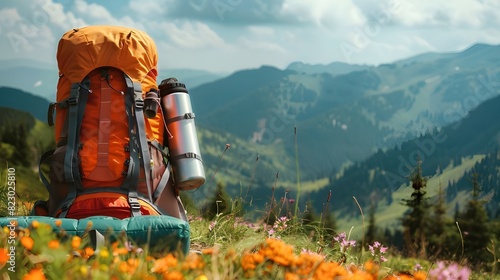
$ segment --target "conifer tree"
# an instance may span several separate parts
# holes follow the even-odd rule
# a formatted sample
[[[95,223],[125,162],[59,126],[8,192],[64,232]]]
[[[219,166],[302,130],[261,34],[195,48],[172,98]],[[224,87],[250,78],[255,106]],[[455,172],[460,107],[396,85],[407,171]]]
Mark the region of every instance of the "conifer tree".
[[[418,157],[417,165],[409,177],[413,191],[410,199],[404,199],[403,204],[409,208],[403,217],[402,222],[404,239],[408,254],[413,257],[426,258],[426,246],[427,244],[425,231],[428,224],[428,210],[429,204],[425,195],[426,180],[422,175],[421,161]]]
[[[366,240],[365,240],[367,244],[371,244],[375,241],[377,241],[378,236],[377,232],[376,221],[375,215],[377,206],[375,194],[374,192],[370,197],[370,198],[369,219],[368,224],[366,236]]]
[[[336,225],[336,221],[335,217],[333,213],[329,208],[331,199],[331,195],[332,193],[330,189],[325,205],[324,203],[323,208],[320,220],[320,225],[324,232],[325,238],[333,238],[333,237],[335,233]]]
[[[202,207],[201,212],[204,218],[209,220],[213,220],[218,214],[225,214],[231,210],[230,204],[231,202],[230,198],[225,190],[225,184],[218,182],[217,184],[217,188],[212,197],[208,199],[206,203]]]
[[[431,209],[433,210],[430,219],[432,222],[433,227],[428,227],[427,236],[429,252],[429,255],[435,257],[441,257],[445,256],[450,258],[457,252],[454,250],[460,242],[458,234],[455,224],[451,218],[446,215],[446,195],[444,189],[440,186],[436,202]]]
[[[479,176],[477,172],[473,172],[471,176],[472,178],[472,186],[471,199],[467,204],[465,210],[461,215],[460,222],[460,226],[463,234],[464,244],[464,251],[465,255],[472,264],[479,265],[484,262],[488,262],[490,260],[491,256],[486,249],[490,241],[490,236],[487,213],[485,207],[485,203],[480,197],[481,187],[479,181]]]
[[[309,200],[306,204],[306,211],[303,213],[302,222],[305,225],[309,225],[313,224],[318,221],[318,216],[314,208],[313,202]]]
[[[322,220],[322,227],[324,231],[325,238],[327,239],[331,239],[335,235],[336,225],[336,219],[334,214],[333,211],[328,211],[323,215]]]

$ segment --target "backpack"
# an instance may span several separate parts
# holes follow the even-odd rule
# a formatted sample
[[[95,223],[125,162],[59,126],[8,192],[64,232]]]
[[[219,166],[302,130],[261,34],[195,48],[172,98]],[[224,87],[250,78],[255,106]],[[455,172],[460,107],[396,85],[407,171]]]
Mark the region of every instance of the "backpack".
[[[49,192],[49,198],[46,204],[46,215],[54,217],[79,219],[91,216],[109,216],[121,219],[143,215],[168,215],[186,220],[185,211],[179,198],[179,191],[172,182],[168,150],[164,147],[166,126],[162,112],[145,114],[145,100],[160,104],[157,93],[157,51],[153,40],[144,32],[130,28],[110,26],[91,26],[72,30],[64,34],[58,43],[57,58],[59,73],[56,101],[49,106],[48,119],[49,125],[55,124],[56,149],[44,154],[39,162],[50,161],[49,179],[40,171],[40,178]],[[161,199],[163,207],[158,206]]]

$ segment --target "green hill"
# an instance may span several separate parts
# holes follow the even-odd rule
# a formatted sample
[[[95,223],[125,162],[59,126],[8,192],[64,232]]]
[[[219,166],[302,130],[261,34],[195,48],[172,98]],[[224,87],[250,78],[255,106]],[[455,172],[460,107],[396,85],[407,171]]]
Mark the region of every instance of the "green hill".
[[[10,108],[0,107],[0,164],[1,180],[0,184],[4,183],[6,173],[8,168],[14,168],[16,171],[16,190],[18,195],[28,200],[33,200],[41,198],[46,198],[48,195],[43,185],[38,178],[38,162],[44,151],[51,149],[54,145],[53,134],[53,130],[44,123],[36,119],[29,113]]]
[[[9,87],[0,87],[0,104],[4,107],[12,108],[28,112],[36,118],[46,123],[47,119],[47,113],[50,102],[46,99],[36,95],[17,89]]]
[[[408,176],[415,166],[418,156],[422,159],[422,174],[428,178],[427,191],[430,197],[434,197],[441,186],[445,190],[450,214],[457,209],[462,209],[471,189],[470,173],[474,170],[479,173],[484,198],[487,202],[486,206],[492,219],[499,216],[500,196],[496,191],[500,182],[498,167],[500,155],[500,124],[490,120],[500,118],[500,97],[496,97],[491,100],[485,102],[472,111],[468,116],[460,121],[412,140],[403,143],[394,149],[380,150],[366,160],[355,164],[347,168],[343,172],[330,174],[330,188],[334,193],[332,201],[333,207],[341,218],[340,224],[346,227],[350,224],[360,226],[361,221],[358,207],[353,203],[352,196],[356,197],[360,204],[367,208],[374,196],[378,204],[377,219],[380,227],[391,227],[400,222],[392,218],[401,216],[407,208],[401,205],[402,198],[408,198],[412,190],[409,184]],[[326,190],[321,190],[310,194],[309,198],[313,201],[320,201],[324,198]]]
[[[362,161],[380,148],[385,149],[456,121],[466,116],[468,112],[483,102],[499,94],[495,89],[496,79],[500,74],[496,63],[500,58],[500,46],[476,45],[459,53],[427,54],[375,67],[347,67],[343,64],[319,65],[303,65],[296,62],[285,70],[268,67],[237,72],[225,78],[195,88],[190,91],[194,108],[197,113],[197,123],[202,127],[221,132],[226,132],[251,143],[268,145],[280,142],[290,158],[294,156],[294,138],[291,134],[295,126],[299,132],[299,155],[301,168],[304,178],[314,179],[353,162]]]

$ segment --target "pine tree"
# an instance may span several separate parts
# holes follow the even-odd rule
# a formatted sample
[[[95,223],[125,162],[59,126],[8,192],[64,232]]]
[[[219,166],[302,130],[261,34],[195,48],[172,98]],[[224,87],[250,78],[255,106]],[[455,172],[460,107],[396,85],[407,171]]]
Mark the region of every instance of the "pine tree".
[[[314,206],[313,202],[309,200],[306,204],[306,211],[303,213],[302,222],[305,225],[311,225],[317,222],[319,218],[314,208]]]
[[[488,252],[486,248],[489,244],[491,235],[489,231],[488,218],[484,201],[480,199],[481,187],[479,181],[479,176],[477,172],[473,172],[471,176],[472,180],[472,193],[471,191],[472,198],[467,204],[465,210],[461,215],[460,222],[460,226],[463,234],[464,244],[464,254],[472,264],[479,265],[484,262],[488,262],[491,256]]]
[[[369,216],[368,226],[366,236],[366,240],[365,240],[367,244],[372,244],[373,242],[378,240],[378,236],[377,231],[375,214],[376,212],[377,204],[375,194],[374,192],[370,197],[370,201]]]
[[[322,227],[324,231],[324,235],[326,240],[328,240],[334,237],[336,228],[336,219],[334,214],[333,211],[328,211],[323,215],[322,220]]]
[[[333,237],[335,233],[336,225],[336,221],[335,217],[329,207],[330,205],[331,197],[332,193],[330,189],[325,205],[324,203],[323,208],[320,220],[320,225],[324,233],[326,239],[333,238]]]
[[[225,190],[225,185],[219,182],[217,184],[217,188],[212,198],[208,199],[208,201],[202,206],[201,211],[202,214],[205,219],[212,220],[219,214],[225,214],[232,210],[230,206],[231,200]]]
[[[460,244],[460,238],[454,222],[450,217],[446,215],[446,194],[443,188],[440,185],[438,196],[436,201],[432,208],[433,212],[430,219],[433,223],[433,227],[428,227],[427,235],[429,254],[434,257],[444,257],[451,258],[457,253],[455,249],[458,248],[458,244]]]
[[[415,257],[426,258],[426,236],[425,232],[428,222],[428,215],[427,211],[429,207],[429,204],[425,196],[426,192],[423,190],[426,186],[426,180],[422,175],[421,161],[418,157],[417,165],[414,169],[409,178],[414,191],[411,195],[411,199],[404,199],[403,204],[409,208],[409,209],[403,217],[402,221],[405,244],[408,252],[410,256]]]

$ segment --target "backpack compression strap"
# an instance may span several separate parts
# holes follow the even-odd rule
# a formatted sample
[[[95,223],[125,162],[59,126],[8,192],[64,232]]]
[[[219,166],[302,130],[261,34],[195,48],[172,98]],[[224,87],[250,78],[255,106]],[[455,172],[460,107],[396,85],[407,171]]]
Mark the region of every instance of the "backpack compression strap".
[[[64,159],[64,167],[63,169],[65,182],[68,183],[68,194],[65,200],[61,203],[60,208],[61,212],[59,217],[63,218],[66,216],[69,209],[76,197],[78,190],[83,191],[79,169],[79,162],[77,150],[79,145],[79,133],[87,101],[88,95],[92,93],[89,89],[90,83],[89,79],[85,78],[82,84],[76,83],[71,86],[70,96],[67,103],[68,103],[67,125],[63,129],[63,133],[67,135],[67,147]]]
[[[151,203],[153,203],[152,186],[151,177],[152,179],[152,165],[153,163],[150,156],[148,142],[146,138],[144,115],[143,111],[144,103],[142,96],[142,87],[140,83],[133,82],[126,74],[124,75],[128,90],[134,98],[133,101],[134,106],[135,124],[134,126],[129,126],[131,133],[131,143],[137,143],[137,137],[140,150],[140,154],[142,161],[141,163],[144,169],[146,185],[148,193],[148,198]],[[132,133],[135,132],[134,140],[133,142]],[[135,129],[131,128],[135,127]],[[131,154],[132,156],[132,149]]]
[[[163,174],[158,184],[156,189],[153,194],[153,204],[158,199],[161,194],[165,189],[169,180],[170,180],[170,167],[171,169],[170,162],[169,157],[170,157],[164,150],[161,144],[159,143],[155,140],[154,140],[152,141],[151,142],[151,146],[158,150],[163,156],[165,161],[166,161],[166,166]]]
[[[127,90],[125,98],[126,112],[128,117],[129,137],[130,135],[129,145],[130,159],[128,165],[128,172],[126,178],[123,183],[121,187],[128,191],[128,201],[130,206],[131,212],[131,216],[135,217],[141,215],[140,209],[140,205],[138,199],[137,187],[140,169],[139,160],[139,155],[137,135],[137,130],[135,129],[136,123],[133,110],[134,106],[134,88],[129,83],[127,79],[127,75],[124,74],[127,85]]]

